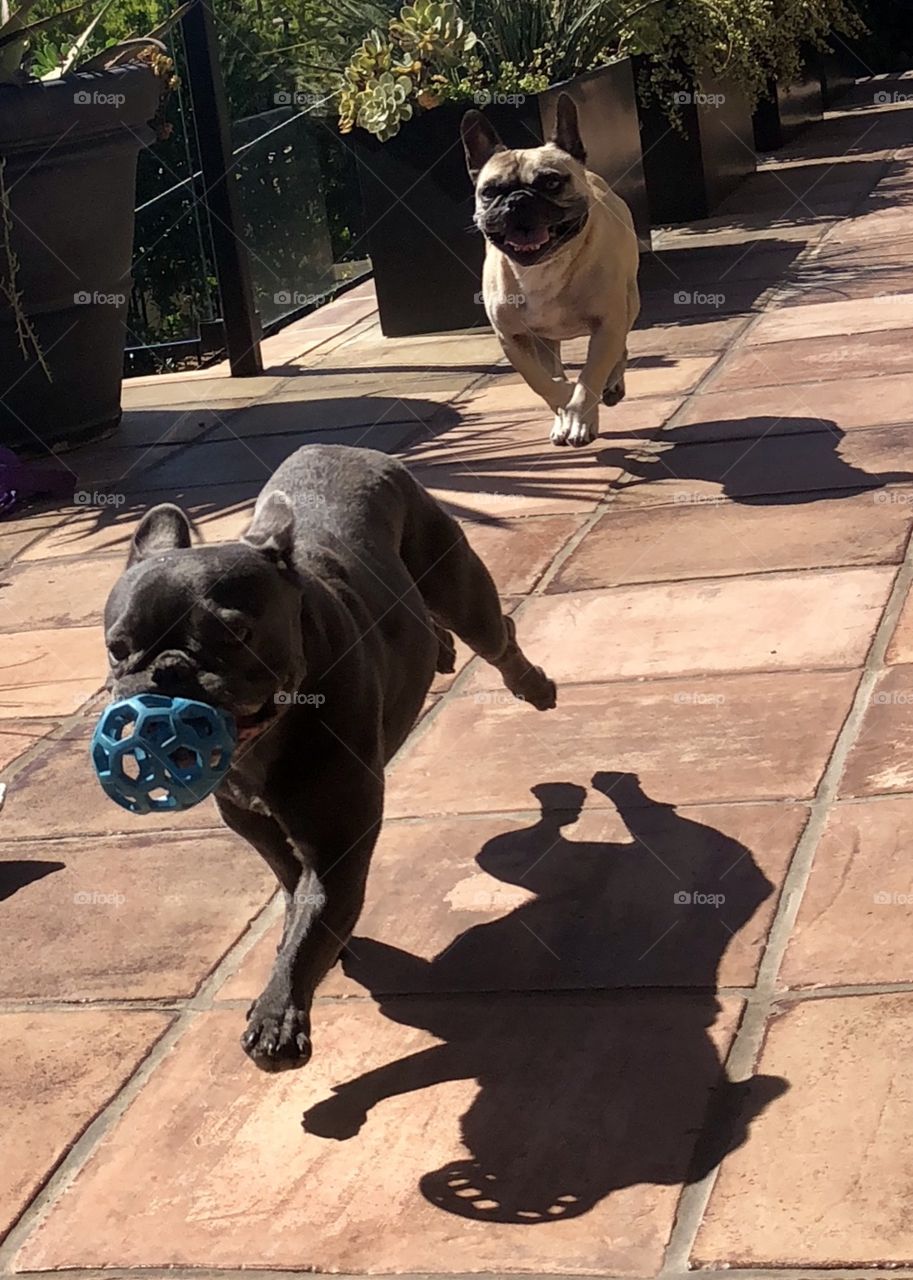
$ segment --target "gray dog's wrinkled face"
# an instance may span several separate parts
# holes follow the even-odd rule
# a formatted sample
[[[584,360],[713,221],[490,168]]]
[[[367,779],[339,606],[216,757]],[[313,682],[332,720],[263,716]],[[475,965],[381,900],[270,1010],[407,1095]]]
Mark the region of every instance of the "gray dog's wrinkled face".
[[[463,121],[462,132],[468,167],[476,185],[475,222],[490,243],[519,265],[534,265],[547,260],[581,233],[587,222],[590,200],[585,171],[585,153],[577,128],[576,110],[568,97],[561,96],[555,137],[539,147],[509,151],[484,116],[478,111],[469,111]]]
[[[233,713],[242,737],[270,722],[284,706],[277,694],[295,692],[304,676],[300,589],[284,558],[290,547],[291,525],[277,533],[276,509],[265,522],[258,518],[242,542],[191,547],[190,526],[180,509],[165,504],[147,513],[137,530],[127,568],[112,590],[105,610],[105,631],[112,674],[108,685],[117,700],[146,692],[198,699]],[[279,507],[278,516],[291,520],[291,513]]]

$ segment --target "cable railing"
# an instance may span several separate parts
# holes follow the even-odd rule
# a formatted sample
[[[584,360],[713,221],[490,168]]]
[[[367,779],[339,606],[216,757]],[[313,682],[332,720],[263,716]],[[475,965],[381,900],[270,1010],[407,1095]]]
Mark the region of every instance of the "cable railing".
[[[297,101],[231,122],[231,181],[235,184],[240,220],[238,233],[247,250],[260,324],[266,333],[292,316],[314,310],[371,271],[361,240],[362,214],[354,157],[332,122],[317,113],[324,103],[313,103],[303,110]],[[150,373],[197,364],[218,354],[224,346],[213,250],[189,97],[178,90],[173,136],[140,155],[134,247],[134,261],[125,367],[127,374]]]

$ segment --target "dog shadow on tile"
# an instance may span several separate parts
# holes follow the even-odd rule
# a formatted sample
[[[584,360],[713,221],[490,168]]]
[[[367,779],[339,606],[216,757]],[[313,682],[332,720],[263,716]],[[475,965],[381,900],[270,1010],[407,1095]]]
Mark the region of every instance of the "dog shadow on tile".
[[[672,493],[677,484],[701,482],[717,487],[718,495],[746,505],[797,504],[850,496],[857,491],[913,482],[913,471],[867,471],[842,455],[841,446],[848,433],[831,420],[814,417],[761,417],[700,422],[662,430],[654,434],[654,442],[674,446],[660,452],[637,455],[624,448],[602,448],[597,456],[604,465],[621,467],[635,479],[622,485],[624,492],[649,484],[663,484],[663,490],[655,489],[657,501],[664,490]],[[898,451],[904,427],[853,431],[847,452],[877,460],[881,449],[884,457]],[[712,493],[699,491],[696,500],[706,500]],[[674,500],[685,501],[688,491],[682,490]]]
[[[746,1139],[751,1121],[788,1087],[781,1078],[757,1076],[745,1084],[727,1080],[713,1024],[733,1026],[740,1012],[737,998],[721,1008],[715,994],[721,958],[774,889],[744,844],[647,796],[633,773],[600,772],[592,784],[618,813],[623,829],[603,802],[584,811],[587,789],[568,782],[545,783],[533,788],[542,813],[530,827],[491,838],[476,857],[480,869],[526,896],[508,915],[469,928],[430,961],[385,943],[356,937],[344,959],[346,973],[372,993],[386,1018],[427,1031],[442,1042],[346,1082],[304,1113],[307,1133],[341,1141],[353,1137],[381,1101],[452,1081],[476,1080],[479,1090],[461,1120],[461,1140],[469,1154],[421,1176],[421,1192],[437,1208],[479,1221],[538,1225],[583,1214],[613,1191],[638,1184],[674,1185],[699,1179]],[[607,829],[621,838],[598,839]]]

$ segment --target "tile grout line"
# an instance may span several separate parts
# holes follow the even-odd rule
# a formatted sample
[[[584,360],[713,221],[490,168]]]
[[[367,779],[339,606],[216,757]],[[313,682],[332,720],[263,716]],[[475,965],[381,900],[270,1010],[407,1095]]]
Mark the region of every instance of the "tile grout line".
[[[160,1010],[165,1016],[172,1015],[170,1021],[131,1074],[101,1107],[80,1135],[64,1154],[18,1217],[0,1244],[0,1275],[16,1275],[12,1264],[16,1253],[38,1229],[95,1153],[98,1147],[137,1097],[149,1078],[172,1051],[201,1014],[212,1011],[215,993],[267,932],[279,914],[281,903],[278,890],[256,915],[241,935],[226,951],[192,997],[173,1002],[173,1008]]]
[[[905,560],[899,568],[871,644],[849,711],[838,733],[810,809],[808,820],[797,844],[785,876],[752,993],[748,997],[742,1020],[734,1037],[726,1061],[726,1073],[732,1080],[748,1079],[753,1075],[760,1057],[769,1020],[789,994],[776,984],[812,869],[817,850],[834,805],[839,798],[839,785],[849,754],[858,740],[878,677],[890,669],[884,660],[913,581],[913,538],[909,538]],[[683,1187],[660,1275],[689,1271],[690,1260],[723,1160],[701,1180]]]
[[[729,1078],[742,1079],[752,1076],[759,1059],[768,1022],[778,1003],[777,978],[812,870],[815,855],[830,812],[838,794],[839,782],[851,749],[858,738],[876,680],[886,668],[885,657],[913,579],[913,539],[908,537],[906,552],[875,632],[848,715],[839,731],[785,877],[758,970],[754,993],[748,998],[742,1018],[727,1055],[725,1069]],[[689,1272],[690,1261],[723,1163],[722,1159],[703,1179],[682,1187],[660,1274]],[[743,341],[764,315],[764,310],[741,329],[723,357],[709,371],[707,380],[713,385],[738,344],[745,349],[750,345]],[[869,191],[856,202],[848,216],[852,218],[888,171],[898,151],[895,147],[881,163],[879,174]],[[809,248],[808,259],[813,261],[833,230],[836,222]],[[765,306],[775,310],[786,286],[776,290]],[[685,405],[681,406],[662,429],[675,425]]]

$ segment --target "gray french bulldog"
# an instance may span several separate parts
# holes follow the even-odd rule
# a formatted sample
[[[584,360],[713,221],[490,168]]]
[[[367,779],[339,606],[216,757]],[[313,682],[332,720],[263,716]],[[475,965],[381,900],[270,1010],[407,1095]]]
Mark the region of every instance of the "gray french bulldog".
[[[518,648],[513,621],[503,614],[494,582],[457,524],[399,462],[374,451],[329,445],[303,446],[283,463],[259,496],[250,527],[239,541],[194,546],[191,524],[180,508],[166,503],[149,510],[136,530],[125,571],[111,591],[104,615],[112,694],[119,700],[145,691],[198,699],[233,713],[240,740],[229,772],[215,794],[221,815],[267,862],[285,893],[285,925],[272,976],[250,1010],[242,1045],[257,1065],[266,1069],[305,1063],[311,1054],[310,1009],[315,990],[346,944],[361,912],[369,863],[383,818],[384,767],[411,732],[435,673],[454,670],[454,633],[499,672],[507,689],[539,710],[555,707],[556,685]]]

